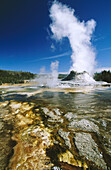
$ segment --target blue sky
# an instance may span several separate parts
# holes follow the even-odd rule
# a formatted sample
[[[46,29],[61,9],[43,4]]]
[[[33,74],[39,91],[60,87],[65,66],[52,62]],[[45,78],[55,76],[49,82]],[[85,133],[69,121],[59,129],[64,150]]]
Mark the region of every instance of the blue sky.
[[[58,60],[59,62],[59,72],[66,72],[70,69],[72,62],[70,57],[71,53],[71,48],[69,42],[66,38],[59,42],[58,42],[51,38],[51,31],[49,26],[51,22],[49,15],[49,10],[53,1],[51,0],[21,0],[17,1],[13,0],[0,0],[0,69],[23,71],[29,71],[35,73],[39,73],[42,66],[46,68],[46,72],[50,72],[50,66],[51,62]],[[96,54],[97,68],[111,68],[111,0],[59,0],[59,2],[66,4],[71,8],[75,9],[75,14],[81,22],[83,19],[86,23],[87,20],[94,19],[96,22],[96,26],[95,30],[93,34],[92,41],[93,46],[96,48]]]

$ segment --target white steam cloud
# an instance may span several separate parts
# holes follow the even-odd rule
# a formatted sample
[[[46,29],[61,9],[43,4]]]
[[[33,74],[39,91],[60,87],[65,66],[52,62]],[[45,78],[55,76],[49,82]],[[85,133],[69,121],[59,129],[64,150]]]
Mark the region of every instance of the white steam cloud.
[[[57,83],[58,81],[58,70],[59,62],[57,61],[53,62],[52,61],[51,65],[52,79],[51,83],[50,83],[53,88]]]
[[[44,66],[40,68],[40,74],[44,74],[45,72],[45,66]]]
[[[73,64],[70,70],[74,70],[78,72],[87,71],[90,75],[94,72],[95,62],[95,54],[94,49],[91,44],[91,37],[96,25],[96,22],[92,19],[86,22],[82,21],[81,23],[78,19],[74,14],[74,10],[61,3],[57,2],[59,1],[54,1],[54,2],[51,7],[50,12],[50,17],[52,20],[50,27],[53,34],[53,37],[57,40],[62,40],[62,38],[67,37],[69,40],[72,50],[72,56],[71,56]]]

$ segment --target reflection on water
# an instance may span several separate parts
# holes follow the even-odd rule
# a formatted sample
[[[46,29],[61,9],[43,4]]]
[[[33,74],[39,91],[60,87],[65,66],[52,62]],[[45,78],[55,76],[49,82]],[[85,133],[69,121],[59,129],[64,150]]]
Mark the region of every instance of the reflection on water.
[[[1,94],[0,98],[1,102],[9,101],[14,100],[12,101],[33,103],[36,105],[40,104],[41,110],[43,110],[45,122],[48,127],[55,131],[52,134],[57,135],[65,140],[66,148],[69,147],[69,150],[73,155],[74,151],[74,144],[79,152],[79,156],[85,157],[85,160],[90,160],[89,162],[85,161],[90,165],[90,161],[95,162],[96,165],[102,167],[105,169],[110,168],[111,164],[110,160],[111,156],[111,88],[96,90],[91,91],[87,93],[79,92],[71,92],[59,90],[51,91],[46,89],[29,97],[26,94],[28,92],[32,92],[42,90],[39,88],[29,86],[25,88],[21,87],[19,90],[13,89],[1,89]],[[87,140],[88,145],[89,145],[87,150],[83,149],[84,145]],[[50,154],[51,150],[46,154]],[[9,103],[6,107],[8,108]],[[84,138],[87,139],[85,142]],[[26,92],[25,94],[21,92]],[[75,141],[75,144],[72,143]],[[60,158],[60,160],[62,159],[64,158]],[[2,121],[2,116],[1,119]],[[55,139],[58,140],[60,139]]]

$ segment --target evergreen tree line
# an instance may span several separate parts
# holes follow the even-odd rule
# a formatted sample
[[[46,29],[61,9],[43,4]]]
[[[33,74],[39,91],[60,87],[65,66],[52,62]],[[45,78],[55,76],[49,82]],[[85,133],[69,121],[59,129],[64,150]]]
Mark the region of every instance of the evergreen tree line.
[[[10,71],[0,70],[0,84],[7,83],[15,84],[16,83],[24,83],[24,80],[28,80],[33,79],[35,78],[35,74],[29,72],[15,71]]]
[[[24,80],[28,80],[36,78],[34,77],[37,75],[29,72],[16,71],[12,71],[0,70],[0,85],[4,83],[12,83],[10,84],[24,83]],[[94,75],[94,79],[97,81],[104,81],[110,83],[111,83],[111,72],[109,71],[104,71],[106,70],[102,71],[101,73],[95,73]],[[60,73],[58,78],[60,79],[66,77],[66,75],[62,74],[61,75]]]
[[[94,79],[97,81],[104,81],[110,83],[111,83],[111,72],[109,71],[104,71],[106,70],[102,71],[101,73],[95,73],[94,75]]]

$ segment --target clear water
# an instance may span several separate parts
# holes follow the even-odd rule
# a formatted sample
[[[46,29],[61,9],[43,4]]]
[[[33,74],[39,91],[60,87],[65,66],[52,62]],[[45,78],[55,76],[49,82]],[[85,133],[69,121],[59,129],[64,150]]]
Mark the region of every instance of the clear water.
[[[43,91],[37,94],[32,94],[34,95],[27,97],[29,96],[25,95],[29,92],[33,92],[41,89],[40,87],[36,88],[35,86],[33,87],[27,86],[29,87],[23,87],[19,88],[19,90],[15,89],[9,90],[9,88],[1,89],[1,94],[0,99],[2,102],[6,100],[16,100],[21,101],[26,100],[30,102],[40,103],[43,107],[47,107],[50,109],[57,108],[61,111],[62,115],[63,120],[64,119],[64,115],[70,112],[74,115],[75,119],[79,121],[83,119],[89,120],[90,121],[94,123],[99,128],[99,132],[95,135],[95,139],[99,147],[102,151],[104,156],[104,159],[110,169],[111,165],[111,88],[106,88],[96,89],[91,91],[87,93],[81,92],[66,92],[61,90],[57,91],[57,89],[52,91],[43,89]],[[67,124],[67,122],[62,125],[65,130],[67,127],[67,131],[70,131],[66,125],[70,122],[70,120]],[[22,94],[22,92],[27,92],[24,94]],[[50,124],[55,127],[55,123],[54,125]],[[57,127],[59,130],[59,125]]]

